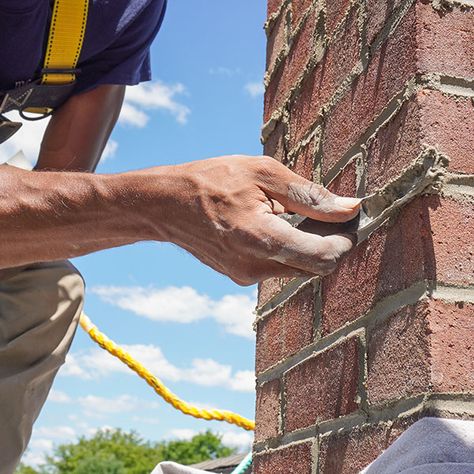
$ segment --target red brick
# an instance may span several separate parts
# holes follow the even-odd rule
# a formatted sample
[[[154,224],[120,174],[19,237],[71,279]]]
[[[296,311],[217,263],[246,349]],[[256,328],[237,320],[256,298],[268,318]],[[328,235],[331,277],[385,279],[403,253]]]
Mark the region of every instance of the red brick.
[[[314,2],[314,0],[292,0],[292,21],[293,27],[297,26],[301,20],[303,16],[308,9]]]
[[[405,307],[376,327],[369,335],[368,364],[368,398],[370,404],[378,405],[428,392],[471,392],[474,388],[474,351],[472,342],[468,335],[474,332],[474,306],[469,304],[455,305],[433,300],[426,300],[414,306]]]
[[[402,431],[384,424],[379,425],[369,425],[355,428],[349,432],[341,433],[336,433],[326,436],[321,437],[319,453],[319,474],[353,474],[358,472],[367,466],[395,441]]]
[[[379,404],[413,396],[428,391],[430,380],[430,364],[429,359],[430,353],[428,337],[429,324],[426,318],[427,303],[423,303],[417,307],[411,306],[401,309],[394,315],[374,329],[369,336],[368,363],[368,396],[370,404]]]
[[[429,219],[426,223],[425,246],[427,255],[436,267],[436,281],[452,285],[474,285],[474,202],[469,200],[461,201],[444,198],[432,197],[425,200],[430,207]]]
[[[270,382],[268,382],[257,388],[256,409],[256,420],[255,441],[257,442],[276,437],[280,431],[279,427],[281,418],[280,411],[281,390],[280,385],[280,381],[277,379]]]
[[[288,78],[288,73],[287,60],[284,58],[272,74],[270,82],[265,92],[264,101],[264,122],[268,121],[273,113],[283,105],[289,94],[292,83]]]
[[[285,47],[287,44],[287,20],[286,9],[277,19],[271,27],[267,41],[267,46],[266,65],[267,69],[271,67],[275,62],[276,59]]]
[[[438,196],[427,196],[418,199],[406,206],[394,223],[383,226],[365,242],[361,244],[343,260],[335,272],[322,280],[322,334],[326,335],[363,315],[381,299],[398,292],[423,279],[435,280],[450,285],[468,285],[474,282],[474,204],[468,201],[461,202],[446,198],[442,199]]]
[[[256,370],[260,373],[287,357],[296,353],[301,349],[312,342],[313,338],[314,313],[315,309],[314,303],[315,291],[313,285],[307,285],[289,300],[278,307],[257,324]]]
[[[423,145],[432,145],[450,157],[449,169],[456,172],[467,173],[474,173],[474,161],[471,156],[474,148],[474,105],[470,99],[445,95],[440,92],[431,90],[421,90],[402,106],[401,110],[386,124],[380,129],[368,145],[367,156],[367,193],[370,193],[386,184],[387,181],[399,175],[405,167],[411,163],[420,154]]]
[[[266,303],[277,294],[280,292],[283,286],[280,278],[271,278],[258,283],[258,306],[262,306]]]
[[[331,0],[326,3],[326,30],[328,35],[332,35],[336,26],[344,17],[348,9],[350,4],[350,0]]]
[[[304,80],[300,91],[290,109],[290,148],[296,145],[318,119],[322,108],[348,75],[360,59],[360,41],[357,20],[358,10],[354,8],[346,19],[340,32],[329,45],[322,59]]]
[[[330,191],[338,195],[342,196],[346,196],[353,197],[357,195],[357,159],[353,158],[335,178],[331,182],[327,187]]]
[[[474,9],[453,8],[449,13],[441,13],[432,8],[431,3],[417,2],[419,21],[419,66],[420,72],[434,72],[450,76],[474,79]]]
[[[273,157],[280,162],[286,162],[286,156],[285,137],[287,128],[285,123],[279,122],[273,131],[270,135],[265,143],[264,147],[264,151],[265,155]]]
[[[418,94],[418,99],[421,109],[421,119],[422,141],[428,144],[436,145],[439,150],[447,154],[451,160],[449,167],[451,171],[474,174],[474,161],[473,157],[474,143],[474,104],[470,98],[457,98],[445,95],[437,91],[424,90]]]
[[[296,173],[313,182],[314,173],[316,150],[316,144],[318,140],[314,136],[308,143],[304,145],[293,159],[291,163],[289,164],[289,168]]]
[[[350,89],[329,115],[326,127],[323,143],[324,158],[323,163],[323,174],[327,173],[357,140],[362,136],[369,126],[380,114],[394,96],[403,90],[406,83],[416,73],[416,45],[414,39],[416,35],[416,9],[412,7],[392,35],[378,48],[369,64],[367,71],[355,80]]]
[[[392,119],[379,129],[373,140],[369,144],[367,148],[367,155],[366,192],[369,194],[382,187],[390,180],[400,175],[403,169],[417,158],[422,149],[420,122],[420,112],[416,97],[404,103],[401,109]]]
[[[316,32],[317,14],[312,13],[306,18],[298,32],[294,37],[292,42],[288,60],[289,77],[292,83],[296,83],[297,79],[301,76],[314,51],[316,43]]]
[[[359,343],[358,338],[352,338],[305,361],[290,370],[286,375],[284,381],[285,398],[284,431],[289,432],[314,425],[318,422],[337,418],[355,411],[358,407],[356,400],[358,391],[359,371]]]
[[[367,41],[370,46],[384,25],[388,23],[394,12],[399,8],[403,1],[404,0],[367,0],[367,22],[366,27],[367,33]]]
[[[361,244],[344,259],[334,273],[322,279],[322,334],[327,335],[364,314],[382,298],[406,288],[428,276],[434,277],[434,269],[425,268],[425,251],[422,238],[422,223],[429,211],[415,201],[406,208],[394,225],[384,225],[366,241]]]
[[[467,392],[472,393],[474,389],[474,305],[467,303],[448,304],[437,300],[431,306],[430,322],[431,338],[431,378],[433,390],[439,392]]]
[[[268,0],[267,3],[267,16],[269,17],[278,11],[283,3],[286,1],[284,0]]]
[[[253,470],[254,474],[312,474],[312,462],[311,443],[302,443],[293,445],[268,453],[254,455]]]

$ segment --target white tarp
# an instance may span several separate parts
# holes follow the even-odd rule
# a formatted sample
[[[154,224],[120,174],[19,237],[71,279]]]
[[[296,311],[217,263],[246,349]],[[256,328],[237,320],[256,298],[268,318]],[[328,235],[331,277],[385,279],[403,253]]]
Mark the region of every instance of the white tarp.
[[[418,421],[399,437],[394,443],[360,474],[474,474],[474,421],[431,418],[425,418]]]

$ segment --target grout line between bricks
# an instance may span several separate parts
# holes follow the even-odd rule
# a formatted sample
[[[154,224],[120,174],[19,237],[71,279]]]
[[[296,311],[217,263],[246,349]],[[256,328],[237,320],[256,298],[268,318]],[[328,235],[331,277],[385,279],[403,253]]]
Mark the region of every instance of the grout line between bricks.
[[[444,301],[449,302],[459,302],[474,303],[474,287],[467,287],[461,288],[441,285],[437,285],[432,292],[432,297],[435,299]]]
[[[306,359],[335,345],[361,332],[370,320],[381,321],[399,309],[405,306],[414,304],[427,296],[430,290],[430,283],[424,281],[419,282],[404,290],[381,300],[370,310],[363,316],[304,348],[299,353],[289,357],[278,364],[268,369],[264,372],[258,375],[257,382],[259,385],[280,376],[294,366],[302,362]]]
[[[357,427],[362,427],[368,425],[376,425],[405,419],[417,414],[424,413],[428,414],[435,413],[440,415],[470,419],[474,419],[474,395],[466,393],[455,394],[449,393],[426,393],[407,399],[403,399],[387,407],[373,408],[368,415],[358,412],[332,420],[321,422],[316,425],[254,444],[254,452],[271,452],[288,446],[307,441],[317,436],[322,437],[335,433],[347,432]]]

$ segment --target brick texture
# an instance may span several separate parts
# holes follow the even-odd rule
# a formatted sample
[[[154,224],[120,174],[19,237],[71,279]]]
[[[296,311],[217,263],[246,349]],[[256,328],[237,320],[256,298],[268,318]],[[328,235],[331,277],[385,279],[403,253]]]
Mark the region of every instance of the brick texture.
[[[281,394],[281,387],[280,380],[276,379],[261,386],[258,391],[256,405],[256,422],[255,441],[257,442],[276,437],[279,433],[279,429],[281,416],[280,412]]]
[[[472,201],[461,202],[450,199],[440,199],[437,195],[419,199],[406,206],[395,221],[382,227],[367,240],[347,256],[332,275],[324,278],[322,282],[322,334],[327,334],[363,315],[382,299],[409,287],[418,281],[435,279],[446,284],[472,284],[474,280],[474,206]],[[459,230],[453,235],[452,231],[453,227]]]
[[[393,97],[403,90],[407,81],[416,73],[416,47],[413,38],[416,33],[416,11],[413,7],[400,23],[395,31],[376,51],[369,64],[367,71],[356,79],[347,93],[338,103],[328,118],[323,143],[323,174],[327,173],[347,151],[364,133],[372,122],[377,118]]]
[[[358,23],[358,9],[353,8],[343,24],[339,33],[331,42],[322,59],[304,81],[298,95],[290,109],[291,126],[290,131],[290,148],[296,145],[301,138],[309,131],[320,115],[322,107],[327,103],[332,95],[359,61],[360,47]]]
[[[352,413],[358,408],[356,400],[358,391],[359,369],[359,343],[357,338],[353,338],[303,362],[290,370],[285,377],[284,387],[286,398],[286,407],[284,419],[284,431],[289,432],[316,424],[317,422],[335,418]]]
[[[416,305],[403,308],[371,331],[369,339],[368,364],[368,395],[369,403],[378,405],[427,392],[468,392],[474,390],[474,350],[467,334],[472,334],[474,330],[474,306],[470,304],[455,305],[433,300],[427,300]]]
[[[257,376],[256,453],[254,473],[352,474],[366,467],[419,417],[449,415],[435,400],[451,401],[449,416],[464,417],[468,412],[462,401],[474,392],[474,363],[472,337],[474,330],[474,304],[461,300],[474,286],[474,204],[473,194],[474,106],[471,90],[474,77],[474,7],[428,0],[334,0],[323,2],[308,0],[269,1],[270,21],[268,62],[282,64],[268,68],[264,121],[272,115],[278,122],[266,142],[264,151],[309,180],[326,183],[331,192],[344,196],[369,195],[401,175],[427,147],[433,147],[450,158],[444,193],[419,196],[395,213],[366,240],[342,258],[334,272],[284,300],[283,288],[289,279],[274,279],[260,284],[259,305],[274,297],[284,302],[258,322],[256,365]],[[410,416],[398,415],[400,407],[418,406]],[[311,436],[315,437],[292,445],[290,440]]]
[[[313,285],[308,285],[292,298],[278,307],[257,324],[256,371],[260,373],[285,358],[296,353],[305,346],[312,342],[313,338],[314,314],[315,309],[314,302],[314,289]]]
[[[253,474],[312,474],[312,464],[311,443],[302,443],[294,445],[275,451],[269,453],[259,454],[254,457],[253,468]]]

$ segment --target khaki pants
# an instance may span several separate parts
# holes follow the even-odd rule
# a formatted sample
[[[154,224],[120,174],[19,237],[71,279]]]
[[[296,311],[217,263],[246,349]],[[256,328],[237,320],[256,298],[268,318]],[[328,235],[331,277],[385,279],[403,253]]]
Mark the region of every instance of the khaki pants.
[[[78,271],[68,262],[53,262],[32,265],[11,276],[0,280],[0,474],[9,474],[13,473],[30,439],[32,427],[46,399],[58,369],[62,365],[73,338],[82,308],[84,291],[84,283]]]

